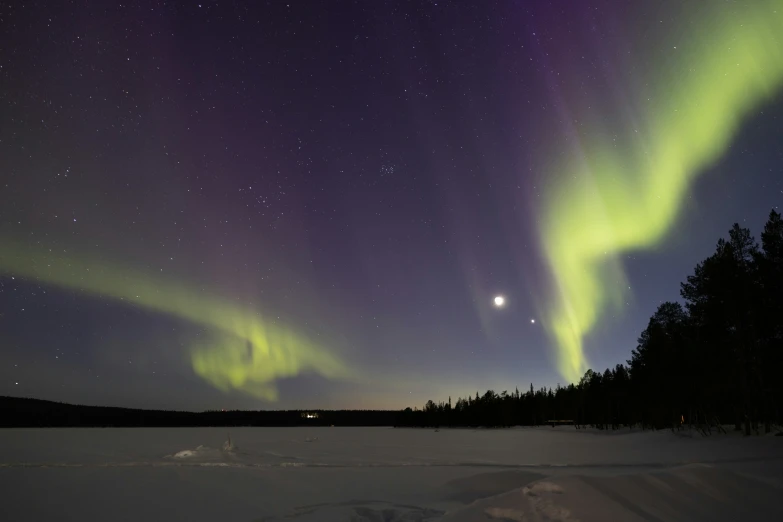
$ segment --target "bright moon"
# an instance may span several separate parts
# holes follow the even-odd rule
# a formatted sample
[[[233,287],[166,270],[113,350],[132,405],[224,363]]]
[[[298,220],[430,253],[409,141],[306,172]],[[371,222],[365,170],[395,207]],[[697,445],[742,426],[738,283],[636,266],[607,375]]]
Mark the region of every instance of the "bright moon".
[[[494,298],[494,303],[496,307],[500,307],[504,306],[505,302],[505,298],[502,296],[497,296],[495,297]]]

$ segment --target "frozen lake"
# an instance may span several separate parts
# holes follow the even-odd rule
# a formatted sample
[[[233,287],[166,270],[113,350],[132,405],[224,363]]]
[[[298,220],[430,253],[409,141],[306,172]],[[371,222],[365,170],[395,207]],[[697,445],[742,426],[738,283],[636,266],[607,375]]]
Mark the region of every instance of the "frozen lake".
[[[618,520],[641,521],[686,520],[783,520],[783,437],[685,436],[667,432],[599,432],[562,427],[497,430],[428,430],[377,428],[229,428],[131,429],[26,429],[0,430],[0,520],[94,520],[291,521],[548,520]]]

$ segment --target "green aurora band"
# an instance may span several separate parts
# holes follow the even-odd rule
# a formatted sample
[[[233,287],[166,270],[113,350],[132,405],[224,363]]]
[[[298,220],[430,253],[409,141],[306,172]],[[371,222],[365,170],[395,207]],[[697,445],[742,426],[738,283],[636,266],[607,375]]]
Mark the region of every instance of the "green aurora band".
[[[165,279],[99,262],[90,262],[73,256],[54,254],[50,251],[32,249],[4,240],[0,245],[0,273],[107,298],[181,319],[203,326],[212,333],[211,341],[193,344],[190,351],[191,364],[196,374],[222,391],[238,390],[265,400],[274,401],[278,398],[276,380],[310,372],[329,378],[348,378],[352,373],[339,357],[279,324],[265,320],[255,311],[240,307],[216,296]]]
[[[589,134],[579,134],[579,157],[561,164],[545,198],[540,230],[544,254],[552,271],[554,291],[544,306],[546,326],[558,348],[558,370],[570,382],[578,381],[588,367],[582,342],[608,307],[620,307],[629,288],[618,256],[625,252],[650,248],[659,243],[676,220],[695,177],[720,158],[745,119],[766,102],[772,101],[783,83],[783,0],[759,0],[745,3],[712,2],[702,7],[716,12],[698,14],[686,28],[684,45],[678,42],[645,85],[646,91],[635,102],[642,121],[622,132],[601,132],[602,123],[594,120]]]

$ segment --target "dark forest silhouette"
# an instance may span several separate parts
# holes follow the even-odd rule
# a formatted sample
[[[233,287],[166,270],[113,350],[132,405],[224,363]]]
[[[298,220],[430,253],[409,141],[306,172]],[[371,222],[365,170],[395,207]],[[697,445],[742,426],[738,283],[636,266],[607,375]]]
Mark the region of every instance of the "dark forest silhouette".
[[[782,419],[783,383],[779,373],[783,365],[783,222],[779,213],[772,211],[762,233],[760,247],[748,229],[733,225],[727,239],[719,239],[714,254],[698,264],[680,288],[684,304],[666,301],[657,308],[627,362],[601,373],[588,370],[578,383],[535,390],[493,392],[436,404],[431,400],[421,410],[408,408],[403,411],[317,410],[317,417],[300,410],[278,411],[212,411],[196,413],[69,405],[31,399],[0,397],[0,426],[370,426],[432,427],[445,426],[497,427],[567,423],[608,429],[638,425],[644,428],[678,428],[691,425],[706,435],[728,423],[747,434],[767,432]]]
[[[44,400],[10,397],[0,397],[0,427],[230,427],[245,426],[266,427],[315,426],[393,426],[401,412],[386,410],[292,410],[246,411],[238,410],[193,412],[137,409],[113,407],[74,405]]]
[[[620,364],[601,373],[589,369],[578,383],[536,390],[495,393],[492,389],[481,395],[438,403],[429,401],[422,410],[407,408],[401,416],[398,424],[408,426],[500,426],[552,424],[564,421],[580,426],[590,425],[603,429],[637,425],[647,428],[693,426],[706,434],[728,423],[745,432],[769,432],[772,424],[781,421],[783,350],[783,224],[780,214],[773,210],[763,230],[759,246],[748,229],[735,224],[725,239],[719,239],[714,254],[698,264],[681,286],[682,303],[663,302],[650,319],[626,365]]]

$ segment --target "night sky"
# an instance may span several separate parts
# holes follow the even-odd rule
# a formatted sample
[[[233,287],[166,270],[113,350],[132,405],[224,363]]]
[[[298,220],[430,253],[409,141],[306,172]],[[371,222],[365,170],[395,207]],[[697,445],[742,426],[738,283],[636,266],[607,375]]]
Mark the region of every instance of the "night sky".
[[[397,408],[485,391],[567,384],[585,372],[625,362],[657,304],[679,297],[679,284],[736,221],[758,234],[770,209],[783,207],[783,0],[714,1],[456,1],[440,0],[97,2],[4,2],[0,12],[0,394],[82,403],[157,408]]]

